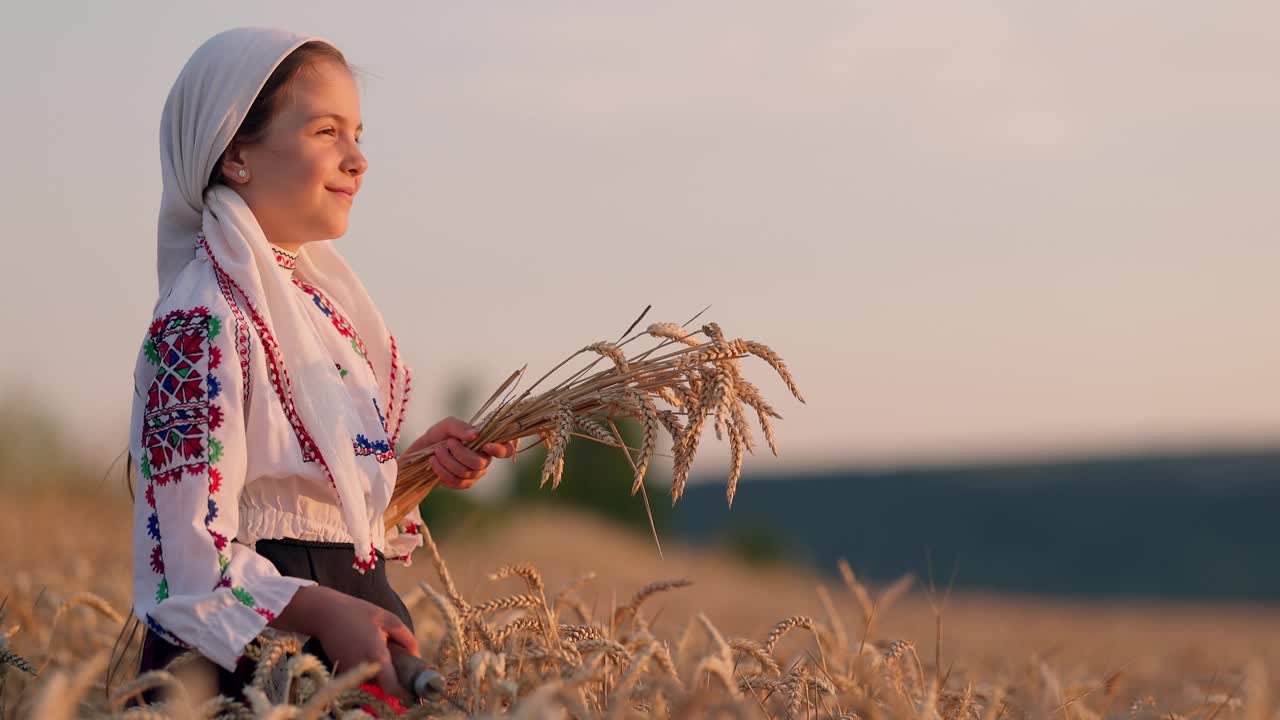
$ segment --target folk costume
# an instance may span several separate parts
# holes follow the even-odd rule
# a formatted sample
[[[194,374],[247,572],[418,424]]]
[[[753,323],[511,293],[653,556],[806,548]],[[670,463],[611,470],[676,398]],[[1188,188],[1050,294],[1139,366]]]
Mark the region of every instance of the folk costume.
[[[320,583],[366,599],[397,613],[412,628],[407,611],[385,580],[387,559],[410,563],[412,551],[423,544],[417,511],[388,533],[382,519],[398,474],[395,449],[411,389],[411,374],[371,297],[330,240],[309,242],[295,254],[271,245],[247,204],[232,188],[206,181],[270,74],[286,56],[305,42],[326,39],[269,28],[243,27],[219,33],[200,46],[182,69],[165,102],[159,131],[163,188],[157,239],[158,298],[136,361],[130,444],[138,482],[134,518],[134,611],[146,630],[140,670],[155,669],[184,649],[195,649],[221,668],[223,690],[245,675],[244,649],[287,604],[299,588]],[[323,657],[314,640],[307,649]]]

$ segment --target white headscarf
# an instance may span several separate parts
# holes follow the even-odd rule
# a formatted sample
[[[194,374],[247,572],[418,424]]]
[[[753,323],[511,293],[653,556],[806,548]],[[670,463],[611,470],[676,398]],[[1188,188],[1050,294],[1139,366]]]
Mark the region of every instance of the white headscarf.
[[[157,238],[158,309],[182,269],[194,258],[200,230],[215,269],[247,298],[246,319],[254,327],[266,357],[270,378],[293,425],[305,457],[322,464],[332,479],[341,513],[355,545],[355,567],[362,572],[374,566],[372,525],[382,528],[380,516],[371,526],[365,499],[366,487],[373,507],[386,507],[392,489],[372,463],[357,463],[349,419],[354,417],[351,395],[333,369],[333,360],[294,296],[298,291],[286,273],[279,272],[266,236],[248,205],[235,191],[219,183],[205,188],[211,171],[243,121],[263,85],[282,60],[303,43],[328,39],[271,28],[239,27],[216,34],[198,48],[181,71],[166,100],[161,119],[160,146],[163,187]],[[388,438],[394,437],[402,418],[410,372],[397,355],[395,341],[361,282],[329,240],[308,242],[300,248],[294,276],[317,287],[342,308],[363,343],[377,378],[380,407],[387,408]]]

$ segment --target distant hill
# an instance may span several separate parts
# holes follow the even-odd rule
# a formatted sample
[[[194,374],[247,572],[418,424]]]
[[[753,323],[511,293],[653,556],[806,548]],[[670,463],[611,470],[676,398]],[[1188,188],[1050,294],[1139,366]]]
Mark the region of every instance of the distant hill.
[[[744,476],[731,511],[726,506],[723,483],[691,484],[671,518],[673,534],[702,544],[745,535],[783,543],[796,558],[828,573],[834,572],[838,558],[846,557],[857,572],[873,579],[888,579],[910,570],[925,579],[930,550],[936,584],[944,587],[958,561],[957,587],[1081,596],[1146,597],[1280,601],[1280,449],[1273,451],[1169,455],[874,472],[851,471],[789,476]]]

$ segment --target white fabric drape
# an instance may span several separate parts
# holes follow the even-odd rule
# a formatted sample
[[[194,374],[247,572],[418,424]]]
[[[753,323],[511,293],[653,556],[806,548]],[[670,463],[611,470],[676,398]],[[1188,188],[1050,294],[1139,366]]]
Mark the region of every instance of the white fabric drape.
[[[173,644],[193,648],[230,671],[246,646],[289,603],[295,591],[316,581],[284,576],[253,547],[260,539],[283,538],[343,543],[352,541],[323,467],[306,458],[270,377],[269,362],[244,308],[242,296],[227,285],[201,243],[193,260],[179,273],[144,338],[136,364],[131,449],[141,480],[136,496],[134,519],[133,610],[153,631]],[[275,273],[290,281],[291,301],[326,348],[331,374],[347,386],[356,409],[358,462],[388,483],[396,476],[395,437],[377,403],[373,373],[360,350],[364,343],[350,328],[343,308],[317,288],[294,276],[295,258],[277,250]],[[369,503],[368,522],[386,559],[410,564],[412,552],[422,545],[421,518],[415,511],[398,527],[380,536],[382,507]]]
[[[307,41],[330,42],[325,38],[269,28],[243,27],[218,33],[199,47],[181,71],[166,100],[161,119],[160,142],[163,189],[158,226],[157,266],[159,307],[180,271],[194,258],[197,231],[203,230],[209,255],[230,284],[245,297],[246,310],[268,356],[270,374],[305,453],[328,471],[340,509],[356,548],[355,566],[362,571],[373,565],[373,534],[367,520],[369,505],[386,507],[393,485],[371,475],[356,461],[351,440],[354,429],[349,392],[338,380],[315,332],[303,319],[296,303],[285,301],[296,289],[274,269],[274,260],[267,239],[247,204],[231,189],[218,183],[205,189],[207,178],[273,70],[292,51]],[[349,321],[365,343],[368,359],[377,375],[379,398],[393,425],[401,420],[396,401],[402,399],[409,375],[396,355],[394,341],[368,292],[329,239],[303,245],[297,262],[296,275],[319,287],[347,311]]]

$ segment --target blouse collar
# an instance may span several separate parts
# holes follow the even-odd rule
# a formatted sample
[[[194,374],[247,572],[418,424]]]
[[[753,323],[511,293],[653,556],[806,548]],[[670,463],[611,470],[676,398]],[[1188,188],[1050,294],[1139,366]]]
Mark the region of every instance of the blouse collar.
[[[298,256],[297,252],[290,252],[287,250],[281,250],[277,247],[268,243],[271,248],[271,258],[275,258],[275,266],[283,273],[293,277],[293,269],[298,267]],[[205,241],[205,231],[197,231],[195,236]]]
[[[272,245],[271,248],[276,265],[280,268],[282,272],[292,275],[296,266],[298,254],[289,252]]]
[[[269,243],[276,266],[284,273],[290,276],[293,276],[299,254],[289,252],[270,244]],[[203,231],[197,231],[196,236],[203,241],[204,235]]]

